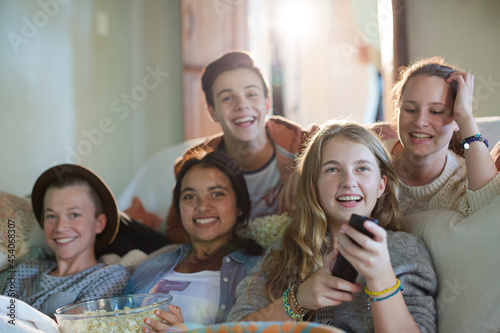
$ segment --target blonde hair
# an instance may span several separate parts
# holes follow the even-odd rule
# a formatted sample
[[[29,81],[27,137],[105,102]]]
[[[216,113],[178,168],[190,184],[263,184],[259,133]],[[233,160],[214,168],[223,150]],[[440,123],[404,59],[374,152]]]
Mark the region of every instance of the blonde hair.
[[[291,222],[284,232],[281,251],[272,251],[265,260],[262,267],[262,272],[270,272],[267,278],[267,293],[271,299],[276,299],[283,290],[306,279],[316,272],[323,265],[323,259],[332,248],[332,240],[327,231],[328,222],[325,213],[320,204],[317,185],[322,161],[322,149],[325,144],[334,138],[341,137],[364,145],[370,149],[375,156],[380,168],[381,176],[387,176],[387,183],[385,192],[377,201],[372,213],[372,217],[379,220],[379,225],[388,230],[399,230],[399,207],[396,196],[397,177],[389,156],[379,139],[372,131],[356,123],[335,121],[326,124],[312,136],[298,160],[298,171],[300,176],[295,197],[295,211]]]

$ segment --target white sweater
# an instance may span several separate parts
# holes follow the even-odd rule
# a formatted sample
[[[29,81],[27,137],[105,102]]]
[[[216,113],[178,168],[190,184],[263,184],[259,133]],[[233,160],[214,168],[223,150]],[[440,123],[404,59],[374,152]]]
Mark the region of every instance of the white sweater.
[[[399,185],[398,199],[403,216],[429,210],[445,209],[457,211],[465,216],[469,216],[490,203],[496,196],[500,194],[500,172],[487,184],[478,190],[472,191],[468,189],[467,173],[465,159],[452,151],[448,150],[447,158],[445,167],[440,176],[432,182],[428,184],[420,186],[409,186],[405,184],[400,180]],[[387,140],[385,143],[391,151],[398,140]]]

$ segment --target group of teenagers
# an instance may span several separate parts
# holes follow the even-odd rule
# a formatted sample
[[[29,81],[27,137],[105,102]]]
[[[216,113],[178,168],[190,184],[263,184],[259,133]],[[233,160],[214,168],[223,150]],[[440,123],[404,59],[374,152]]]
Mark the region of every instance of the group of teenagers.
[[[82,166],[68,164],[55,166],[42,174],[35,183],[31,197],[34,214],[42,227],[55,259],[22,262],[17,268],[16,297],[51,316],[57,307],[84,300],[124,294],[151,293],[171,293],[173,299],[168,311],[155,311],[156,318],[145,318],[143,332],[164,331],[183,322],[209,324],[238,321],[313,321],[334,326],[348,332],[435,332],[437,328],[437,280],[430,254],[424,242],[417,236],[401,231],[401,221],[408,215],[428,210],[447,209],[469,216],[490,203],[500,192],[500,175],[489,151],[487,138],[482,137],[472,113],[474,77],[445,63],[441,58],[422,59],[405,68],[394,88],[395,119],[391,128],[375,124],[363,125],[344,120],[335,120],[306,129],[282,117],[270,116],[272,106],[268,84],[247,52],[228,52],[205,67],[202,82],[210,116],[221,125],[222,132],[187,150],[174,167],[176,182],[167,222],[167,236],[172,243],[144,261],[132,272],[119,265],[107,266],[99,262],[96,253],[111,243],[117,232],[120,214],[112,193],[100,177]],[[286,213],[291,219],[281,238],[264,250],[254,239],[243,239],[240,232],[256,217]],[[340,254],[360,273],[354,283],[332,275],[332,268]],[[373,237],[365,235],[347,224],[353,214],[372,218],[362,225]],[[6,282],[1,291],[6,294]]]

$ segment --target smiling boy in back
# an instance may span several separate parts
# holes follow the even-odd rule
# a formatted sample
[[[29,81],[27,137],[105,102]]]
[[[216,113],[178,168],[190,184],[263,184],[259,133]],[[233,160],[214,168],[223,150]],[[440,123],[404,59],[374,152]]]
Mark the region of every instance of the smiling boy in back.
[[[296,182],[294,168],[296,158],[303,144],[317,127],[312,125],[310,129],[303,129],[300,125],[278,116],[270,116],[272,109],[272,103],[267,82],[249,54],[242,52],[229,52],[206,66],[202,79],[202,86],[206,99],[209,113],[212,119],[220,124],[223,132],[208,138],[201,144],[190,149],[176,161],[174,169],[176,176],[181,164],[196,151],[202,150],[208,152],[216,150],[224,151],[234,159],[243,170],[250,195],[252,206],[250,220],[259,217],[291,211]],[[171,204],[167,220],[167,235],[171,241],[178,243],[188,241],[187,235],[180,222],[175,215]]]

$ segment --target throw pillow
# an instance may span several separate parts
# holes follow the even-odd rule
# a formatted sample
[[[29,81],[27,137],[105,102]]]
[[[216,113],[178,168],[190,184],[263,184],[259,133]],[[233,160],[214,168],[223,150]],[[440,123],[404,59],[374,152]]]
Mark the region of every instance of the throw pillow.
[[[44,233],[37,221],[33,213],[29,199],[19,197],[4,192],[0,192],[0,272],[19,263],[29,254],[31,250],[39,247],[43,248],[46,253],[50,254],[53,251],[46,245]]]
[[[439,332],[500,332],[500,289],[497,284],[500,273],[500,195],[495,200],[467,218],[457,212],[443,210],[422,212],[405,217],[403,228],[408,231],[422,237],[430,250],[434,263],[438,280],[438,294],[437,299]]]

